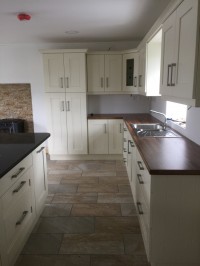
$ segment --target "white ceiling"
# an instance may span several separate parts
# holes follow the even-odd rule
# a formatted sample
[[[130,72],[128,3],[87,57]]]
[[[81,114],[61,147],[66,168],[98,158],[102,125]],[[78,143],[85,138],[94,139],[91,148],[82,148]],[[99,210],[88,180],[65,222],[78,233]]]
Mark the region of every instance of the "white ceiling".
[[[24,42],[28,43],[47,42],[53,42],[57,43],[68,42],[100,42],[123,41],[140,41],[148,31],[160,14],[171,0],[0,0],[0,43],[20,43]],[[17,13],[26,12],[32,16],[31,21],[19,21],[17,18]],[[66,31],[78,31],[78,34],[67,34]]]

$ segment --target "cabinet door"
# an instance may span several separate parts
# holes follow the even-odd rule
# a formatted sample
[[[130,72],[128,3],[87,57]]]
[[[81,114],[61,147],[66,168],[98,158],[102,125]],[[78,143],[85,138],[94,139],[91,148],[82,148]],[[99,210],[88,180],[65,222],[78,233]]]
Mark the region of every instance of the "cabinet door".
[[[145,95],[145,78],[146,62],[146,47],[143,47],[139,52],[139,62],[138,79],[138,89],[140,94]]]
[[[35,194],[36,208],[37,216],[39,217],[43,209],[45,201],[47,196],[48,190],[47,179],[46,162],[45,145],[43,144],[33,151],[33,170],[34,176]]]
[[[114,119],[112,120],[108,120],[109,136],[109,154],[122,154],[123,135],[123,120],[118,120]]]
[[[171,84],[172,72],[172,64],[174,61],[174,57],[175,37],[175,29],[176,11],[171,14],[171,15],[165,22],[163,25],[162,42],[162,55],[161,74],[162,72],[161,79],[161,94],[164,95],[172,95],[172,88]]]
[[[51,134],[51,136],[48,140],[48,145],[49,153],[52,154],[67,154],[67,139],[68,139],[66,122],[67,116],[66,110],[65,107],[65,94],[63,93],[48,93],[46,97],[47,97],[47,108],[48,130]]]
[[[65,82],[66,92],[85,92],[86,90],[86,79],[85,58],[85,54],[81,53],[65,53],[64,56],[65,77]]]
[[[104,90],[104,55],[87,55],[87,65],[88,83],[88,91],[91,92],[103,92]]]
[[[44,68],[45,84],[45,88],[46,92],[65,92],[64,83],[64,63],[63,54],[44,54],[43,61],[44,59]]]
[[[198,1],[194,0],[186,0],[178,7],[176,15],[176,38],[175,55],[176,55],[174,63],[173,76],[173,83],[175,84],[175,88],[173,91],[173,96],[181,98],[186,98],[193,99],[193,90],[195,67],[196,38],[197,28],[197,23]]]
[[[89,120],[88,123],[89,142],[89,153],[92,154],[108,154],[108,124],[107,120]]]
[[[124,54],[123,57],[123,91],[138,93],[138,54],[136,53],[131,53],[129,54]]]
[[[86,103],[86,97],[85,93],[69,93],[71,94],[66,94],[66,103],[67,119],[68,141],[68,153],[71,154],[87,154],[87,124]]]
[[[121,91],[122,89],[122,55],[105,55],[105,91]]]

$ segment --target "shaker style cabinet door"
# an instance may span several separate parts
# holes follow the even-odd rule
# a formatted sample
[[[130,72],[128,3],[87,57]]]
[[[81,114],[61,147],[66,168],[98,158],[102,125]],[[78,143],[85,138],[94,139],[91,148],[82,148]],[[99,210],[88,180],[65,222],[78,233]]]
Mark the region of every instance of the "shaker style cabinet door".
[[[49,131],[51,135],[49,139],[48,140],[48,145],[49,153],[51,154],[55,154],[60,155],[67,154],[68,147],[67,143],[68,141],[67,122],[67,116],[65,98],[65,93],[49,93],[46,95],[47,105],[47,111],[48,127],[48,131]]]
[[[121,91],[122,89],[122,55],[105,55],[105,76],[104,81],[105,91]]]
[[[65,92],[64,79],[64,61],[63,54],[58,54],[44,54],[43,57],[44,66],[45,86],[45,91],[48,92]]]
[[[114,119],[110,119],[108,120],[109,138],[109,154],[122,154],[123,136],[123,120]]]

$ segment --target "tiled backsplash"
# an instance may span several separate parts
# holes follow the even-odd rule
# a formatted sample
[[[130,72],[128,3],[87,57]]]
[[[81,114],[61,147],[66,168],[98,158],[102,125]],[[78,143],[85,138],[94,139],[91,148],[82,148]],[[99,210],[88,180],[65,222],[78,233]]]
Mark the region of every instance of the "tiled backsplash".
[[[33,132],[33,123],[32,106],[31,89],[30,84],[0,84],[0,119],[11,118],[15,118],[24,119],[25,121],[25,131],[28,132]]]

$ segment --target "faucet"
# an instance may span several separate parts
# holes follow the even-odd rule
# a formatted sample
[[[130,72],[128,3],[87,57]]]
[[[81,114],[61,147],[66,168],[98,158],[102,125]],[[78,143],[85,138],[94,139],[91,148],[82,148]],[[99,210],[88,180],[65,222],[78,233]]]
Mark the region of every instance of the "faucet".
[[[167,118],[165,114],[154,110],[150,110],[150,112],[158,114],[164,116],[165,119],[163,125],[163,129],[166,130],[167,120]]]

